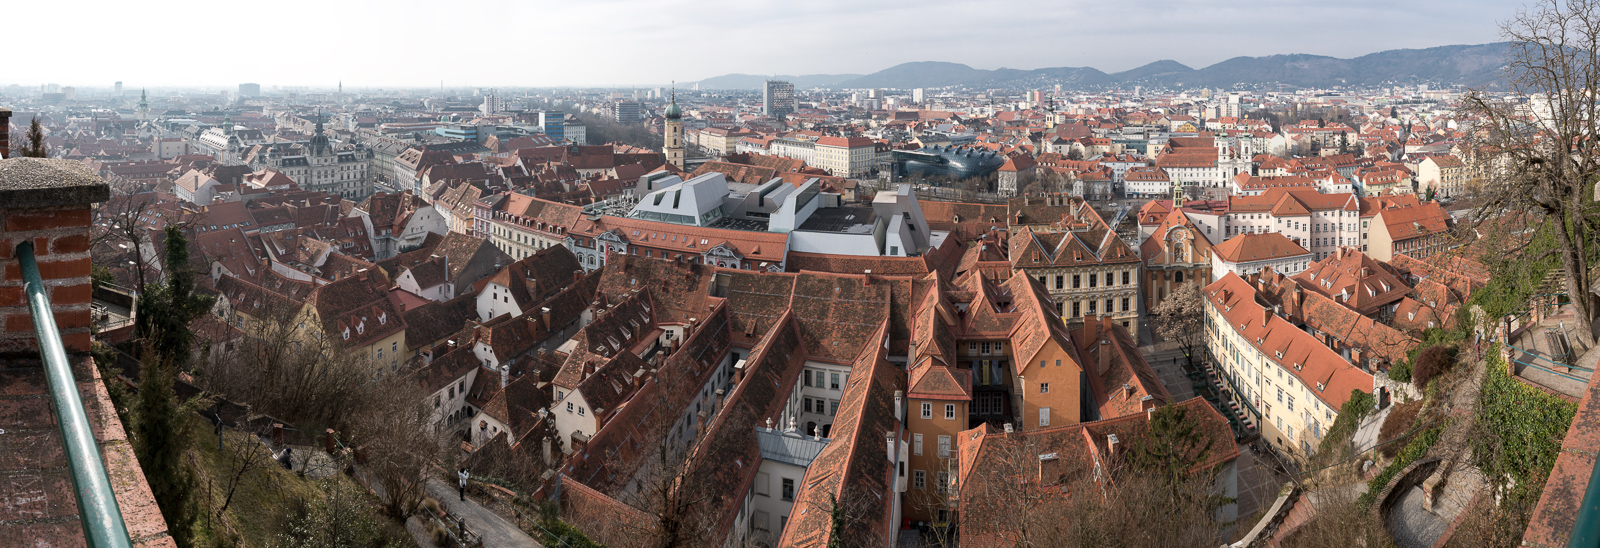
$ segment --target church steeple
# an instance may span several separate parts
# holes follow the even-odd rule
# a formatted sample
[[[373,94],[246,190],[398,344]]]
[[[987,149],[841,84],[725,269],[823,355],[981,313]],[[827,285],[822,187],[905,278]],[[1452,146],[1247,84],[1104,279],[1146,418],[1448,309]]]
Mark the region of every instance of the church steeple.
[[[141,89],[141,98],[138,104],[138,108],[141,118],[141,122],[148,121],[149,104],[148,102],[146,90]]]
[[[682,112],[675,100],[675,82],[674,80],[669,102],[664,113],[664,136],[663,151],[666,162],[684,170],[684,150],[682,142]]]
[[[316,116],[314,133],[309,143],[310,152],[314,155],[320,155],[331,148],[328,137],[324,135],[323,120],[323,114],[319,111]]]
[[[1181,208],[1184,200],[1184,189],[1181,180],[1178,176],[1174,175],[1172,178],[1172,193],[1173,209],[1175,210]]]

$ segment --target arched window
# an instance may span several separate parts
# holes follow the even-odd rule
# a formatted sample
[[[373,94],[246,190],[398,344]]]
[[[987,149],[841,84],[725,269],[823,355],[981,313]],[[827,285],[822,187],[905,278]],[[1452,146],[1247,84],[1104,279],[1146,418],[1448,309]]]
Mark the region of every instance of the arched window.
[[[1184,282],[1184,272],[1180,270],[1175,272],[1175,276],[1174,281],[1178,283]]]

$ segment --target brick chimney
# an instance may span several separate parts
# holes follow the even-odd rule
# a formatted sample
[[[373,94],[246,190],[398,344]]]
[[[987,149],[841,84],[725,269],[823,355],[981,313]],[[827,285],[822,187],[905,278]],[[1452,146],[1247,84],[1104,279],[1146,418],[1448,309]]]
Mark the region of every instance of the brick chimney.
[[[4,331],[0,333],[0,352],[36,353],[38,348],[33,331],[32,318],[24,296],[23,272],[15,251],[22,242],[31,242],[41,277],[46,287],[65,349],[69,352],[87,352],[90,347],[91,260],[89,250],[93,204],[109,199],[109,185],[82,163],[66,160],[26,158],[0,159],[0,273],[0,316],[4,316]],[[5,150],[5,135],[9,126],[0,125],[0,150]],[[0,119],[8,119],[10,112],[0,108]]]
[[[0,107],[0,159],[10,158],[9,138],[10,128],[9,122],[13,112],[7,108]]]

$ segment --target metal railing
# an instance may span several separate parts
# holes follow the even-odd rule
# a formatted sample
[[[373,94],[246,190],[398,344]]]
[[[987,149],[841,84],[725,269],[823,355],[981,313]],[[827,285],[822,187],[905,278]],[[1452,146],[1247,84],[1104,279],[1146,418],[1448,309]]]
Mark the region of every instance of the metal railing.
[[[16,249],[25,284],[24,288],[45,373],[75,490],[80,520],[88,545],[97,548],[116,548],[131,547],[130,538],[98,449],[60,334],[53,317],[53,310],[37,265],[33,242],[20,243]]]
[[[1592,472],[1580,505],[1577,509],[1576,523],[1571,534],[1568,546],[1572,548],[1591,548],[1600,545],[1600,461],[1597,461],[1596,467]]]

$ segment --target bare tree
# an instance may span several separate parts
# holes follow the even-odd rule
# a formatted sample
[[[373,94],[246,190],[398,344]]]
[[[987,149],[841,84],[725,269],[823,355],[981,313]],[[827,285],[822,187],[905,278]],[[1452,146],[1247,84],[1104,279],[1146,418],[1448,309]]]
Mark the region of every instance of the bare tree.
[[[982,460],[983,468],[970,471],[967,485],[961,486],[963,502],[960,527],[964,538],[974,535],[985,535],[995,538],[997,544],[1020,547],[1049,546],[1046,540],[1064,535],[1058,528],[1063,525],[1065,504],[1038,485],[1039,479],[1045,472],[1041,463],[1048,463],[1038,456],[1045,453],[1035,437],[1017,433],[1011,433],[985,442],[984,452],[994,452]],[[1074,481],[1086,471],[1075,463],[1068,463],[1062,471],[1069,481]]]
[[[219,440],[225,462],[224,491],[224,502],[215,512],[219,517],[226,512],[239,486],[248,479],[274,464],[269,450],[256,436],[239,430],[228,431],[224,430]]]
[[[358,463],[376,479],[386,493],[385,509],[391,516],[403,517],[415,510],[424,496],[424,486],[429,477],[428,468],[446,452],[446,434],[436,433],[432,427],[433,409],[425,403],[426,394],[409,378],[389,377],[377,384],[372,396],[365,401],[359,416],[351,419],[349,427],[352,441],[359,455]]]
[[[308,315],[302,313],[304,305],[283,299],[269,309],[259,310],[250,335],[235,352],[213,357],[201,365],[198,381],[206,390],[223,394],[232,400],[250,404],[254,409],[294,423],[323,424],[345,429],[352,420],[369,413],[364,409],[367,400],[382,396],[381,388],[371,383],[373,367],[364,357],[344,351],[331,337],[321,336],[321,327]]]
[[[1505,76],[1511,94],[1495,95],[1480,91],[1467,94],[1460,108],[1460,116],[1473,125],[1467,133],[1471,155],[1495,184],[1483,185],[1483,202],[1470,218],[1475,224],[1517,213],[1530,213],[1547,219],[1543,226],[1554,233],[1556,245],[1544,255],[1521,257],[1528,263],[1553,255],[1561,261],[1571,302],[1577,313],[1583,343],[1593,345],[1595,312],[1590,296],[1593,281],[1588,270],[1600,254],[1600,244],[1594,237],[1600,230],[1600,211],[1593,197],[1592,182],[1600,173],[1600,105],[1593,99],[1593,90],[1600,88],[1600,3],[1595,0],[1541,0],[1501,24],[1502,35],[1510,42]]]
[[[95,228],[94,243],[108,245],[127,250],[133,257],[133,269],[138,291],[142,294],[146,291],[147,272],[157,257],[146,257],[146,246],[153,246],[150,234],[142,219],[148,216],[154,195],[118,197],[100,206],[97,212],[101,220]]]
[[[648,530],[634,531],[634,535],[648,540],[645,545],[660,548],[700,545],[713,533],[718,519],[707,503],[714,494],[707,489],[708,481],[695,481],[692,477],[695,472],[692,457],[710,425],[708,416],[698,418],[699,436],[680,429],[683,420],[657,420],[647,424],[641,439],[654,440],[655,448],[629,463],[621,463],[620,469],[633,468],[633,479],[616,495],[617,499],[656,518]],[[657,384],[635,397],[637,404],[668,410],[683,410],[682,394],[696,394],[689,375],[674,374],[663,371],[654,375],[651,382]],[[618,522],[617,526],[625,529],[638,527]]]
[[[1152,309],[1152,327],[1158,335],[1178,343],[1185,353],[1186,359],[1190,367],[1194,367],[1194,356],[1205,343],[1204,308],[1204,301],[1198,282],[1181,284],[1161,302]]]

